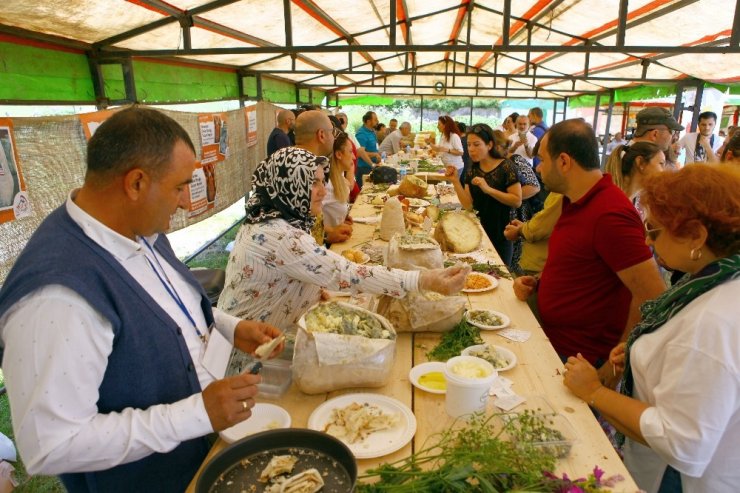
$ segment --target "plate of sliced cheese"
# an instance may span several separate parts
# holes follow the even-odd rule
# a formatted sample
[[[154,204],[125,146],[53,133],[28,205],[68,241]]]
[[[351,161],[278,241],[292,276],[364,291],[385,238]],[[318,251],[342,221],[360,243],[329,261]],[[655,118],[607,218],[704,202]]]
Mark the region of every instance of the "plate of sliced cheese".
[[[308,428],[328,433],[345,443],[357,459],[382,457],[398,450],[410,442],[416,431],[416,420],[411,410],[398,400],[380,394],[362,393],[342,395],[325,402],[316,408],[308,419]]]

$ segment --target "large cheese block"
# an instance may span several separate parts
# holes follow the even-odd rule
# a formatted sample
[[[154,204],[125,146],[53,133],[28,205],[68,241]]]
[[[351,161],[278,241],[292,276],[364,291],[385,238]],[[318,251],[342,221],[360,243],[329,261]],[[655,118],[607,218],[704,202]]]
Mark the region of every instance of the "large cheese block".
[[[479,246],[482,238],[481,229],[477,221],[464,212],[450,212],[443,215],[435,229],[434,237],[440,244],[443,250],[458,253],[467,253],[477,249]]]
[[[415,176],[406,176],[401,182],[399,186],[399,193],[407,197],[418,198],[422,198],[427,195],[427,183]]]

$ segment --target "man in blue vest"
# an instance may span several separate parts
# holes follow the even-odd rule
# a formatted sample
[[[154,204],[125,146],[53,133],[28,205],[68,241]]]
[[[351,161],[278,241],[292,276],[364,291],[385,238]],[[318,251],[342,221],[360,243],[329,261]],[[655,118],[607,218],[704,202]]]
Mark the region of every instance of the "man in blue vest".
[[[195,149],[186,131],[170,117],[151,109],[132,107],[117,112],[100,126],[88,144],[87,167],[84,184],[42,222],[17,260],[0,292],[0,334],[3,368],[18,447],[29,474],[58,474],[69,492],[183,492],[210,449],[206,436],[249,418],[260,377],[246,374],[221,379],[212,343],[219,335],[248,353],[281,334],[278,329],[266,324],[241,320],[211,309],[207,296],[187,268],[176,257],[164,234],[175,211],[188,205],[188,189],[195,167]]]

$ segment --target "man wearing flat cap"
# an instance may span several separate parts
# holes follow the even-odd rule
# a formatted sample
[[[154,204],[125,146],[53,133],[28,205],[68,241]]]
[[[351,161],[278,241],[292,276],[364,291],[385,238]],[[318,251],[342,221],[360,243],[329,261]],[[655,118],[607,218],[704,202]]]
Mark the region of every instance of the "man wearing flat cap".
[[[674,131],[680,131],[684,129],[675,119],[668,109],[653,106],[645,108],[638,113],[636,118],[637,126],[631,143],[645,141],[655,143],[659,148],[665,152],[670,148]]]

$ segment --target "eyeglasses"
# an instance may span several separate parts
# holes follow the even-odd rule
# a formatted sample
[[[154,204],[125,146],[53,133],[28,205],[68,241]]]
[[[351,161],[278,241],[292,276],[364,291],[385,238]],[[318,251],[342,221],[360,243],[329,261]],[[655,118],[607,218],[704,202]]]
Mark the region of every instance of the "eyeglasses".
[[[664,228],[656,228],[646,219],[643,224],[644,224],[645,234],[646,238],[648,238],[652,241],[656,241],[660,233]]]
[[[487,140],[489,141],[493,140],[493,136],[489,129],[490,128],[488,128],[482,124],[475,124],[470,128],[469,132],[477,135],[479,134],[483,134],[487,136]]]
[[[340,128],[333,126],[331,127],[333,128],[326,130],[328,129],[324,129],[325,132],[330,132],[334,139],[335,139],[339,137],[343,132]]]

